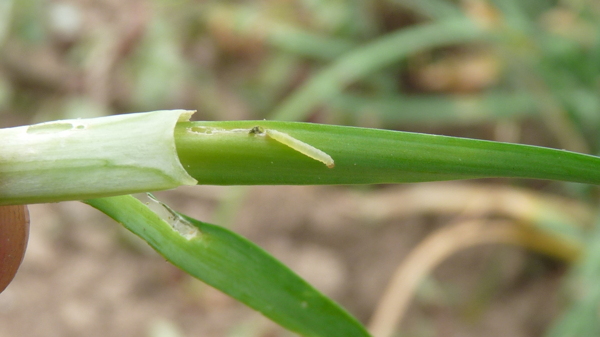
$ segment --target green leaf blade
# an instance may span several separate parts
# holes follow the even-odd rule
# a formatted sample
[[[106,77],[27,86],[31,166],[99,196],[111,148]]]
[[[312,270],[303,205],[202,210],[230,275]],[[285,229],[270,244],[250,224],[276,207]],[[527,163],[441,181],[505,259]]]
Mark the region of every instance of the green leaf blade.
[[[303,120],[315,107],[341,93],[346,86],[370,74],[399,62],[410,54],[430,48],[475,41],[483,41],[491,36],[490,34],[462,16],[458,18],[450,18],[442,21],[417,25],[390,33],[367,44],[356,48],[339,58],[335,62],[319,72],[286,99],[273,113],[272,118],[279,120]]]
[[[119,196],[85,201],[90,205],[100,210],[146,241],[170,262],[188,273],[253,308],[289,330],[311,337],[347,336],[352,337],[369,337],[368,333],[360,323],[334,302],[320,293],[285,266],[256,245],[234,233],[218,226],[207,224],[185,216],[182,217],[201,231],[197,237],[188,240],[170,227],[167,223],[140,201],[130,196]]]
[[[176,129],[177,150],[183,166],[201,184],[230,185],[258,185],[293,184],[302,185],[399,183],[501,177],[558,180],[594,184],[600,184],[600,157],[541,147],[443,136],[383,130],[293,122],[258,121],[238,121],[234,122],[201,122],[179,123]],[[255,126],[270,128],[283,132],[328,154],[335,160],[335,167],[330,169],[321,163],[271,139],[254,137],[248,131]],[[189,130],[205,130],[193,133]]]

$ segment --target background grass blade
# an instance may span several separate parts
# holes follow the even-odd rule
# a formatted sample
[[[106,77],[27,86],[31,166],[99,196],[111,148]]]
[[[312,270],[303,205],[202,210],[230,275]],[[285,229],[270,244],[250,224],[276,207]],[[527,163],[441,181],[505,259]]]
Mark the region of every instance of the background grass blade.
[[[496,122],[502,120],[511,120],[539,115],[536,104],[527,93],[510,93],[497,91],[485,94],[471,95],[432,95],[410,96],[393,95],[374,97],[363,95],[341,94],[326,103],[331,107],[355,118],[369,118],[380,122],[384,125],[461,125],[485,122]]]
[[[321,294],[289,269],[260,248],[242,237],[221,227],[208,224],[183,216],[182,221],[187,221],[200,230],[200,235],[188,240],[139,200],[131,196],[113,197],[89,200],[85,202],[109,216],[146,241],[165,258],[184,271],[257,310],[284,327],[308,337],[329,337],[334,336],[357,337],[365,337],[369,335],[359,322],[330,299]]]
[[[278,107],[272,115],[272,119],[283,120],[301,120],[317,105],[341,92],[346,86],[359,79],[391,65],[412,53],[436,46],[441,46],[482,39],[486,33],[481,29],[471,22],[461,18],[420,25],[408,28],[392,33],[366,45],[358,48],[341,57],[331,65],[314,76]]]
[[[576,295],[568,308],[546,333],[545,336],[550,337],[573,336],[596,336],[600,334],[600,323],[597,318],[597,310],[600,299],[600,289],[597,281],[600,277],[600,266],[598,262],[600,259],[600,222],[597,216],[592,228],[587,234],[583,242],[586,249],[583,257],[576,263],[567,280],[567,288]]]
[[[404,132],[306,123],[262,121],[238,121],[234,122],[200,122],[178,123],[175,136],[178,154],[185,170],[202,184],[232,185],[267,184],[364,184],[417,182],[494,177],[508,177],[558,180],[596,184],[600,184],[600,158],[561,150],[524,145]],[[335,168],[330,169],[321,163],[267,137],[258,137],[250,134],[250,129],[256,126],[274,129],[288,134],[329,154],[335,160]]]

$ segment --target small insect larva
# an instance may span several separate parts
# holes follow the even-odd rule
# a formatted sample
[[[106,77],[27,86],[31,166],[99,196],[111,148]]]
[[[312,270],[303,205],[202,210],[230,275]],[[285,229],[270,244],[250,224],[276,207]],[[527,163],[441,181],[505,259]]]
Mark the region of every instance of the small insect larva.
[[[260,135],[266,135],[270,138],[279,142],[311,158],[324,163],[328,168],[332,168],[335,166],[334,159],[326,153],[320,150],[285,133],[271,129],[266,129],[259,126],[255,126],[250,130],[249,134]]]
[[[263,128],[259,126],[256,126],[251,129],[250,129],[249,133],[255,135],[264,135],[265,133],[264,128]]]

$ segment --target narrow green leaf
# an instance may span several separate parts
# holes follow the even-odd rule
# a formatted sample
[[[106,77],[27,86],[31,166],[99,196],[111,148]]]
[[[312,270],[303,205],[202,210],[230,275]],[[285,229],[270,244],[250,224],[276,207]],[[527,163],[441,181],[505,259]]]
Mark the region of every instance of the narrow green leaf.
[[[428,126],[435,125],[461,125],[503,120],[516,120],[520,118],[534,116],[540,112],[537,105],[529,93],[512,93],[497,91],[493,91],[485,94],[467,95],[432,95],[410,96],[393,95],[372,97],[348,94],[341,94],[326,103],[331,107],[356,118],[379,121],[387,125],[423,124]]]
[[[177,150],[183,166],[200,184],[235,185],[288,184],[359,184],[398,183],[498,177],[505,177],[559,180],[595,184],[600,184],[600,158],[561,150],[533,146],[423,134],[374,129],[292,122],[256,121],[237,121],[233,122],[199,122],[179,123],[175,132]],[[335,168],[328,168],[322,163],[268,137],[260,137],[250,131],[256,126],[285,133],[294,138],[328,154],[335,162]]]
[[[368,44],[354,49],[314,76],[278,107],[272,115],[272,119],[283,120],[301,120],[314,108],[323,102],[339,93],[347,86],[357,80],[400,61],[411,54],[424,49],[483,39],[488,34],[469,20],[463,18],[457,19],[453,18],[438,22],[418,25],[391,33]]]
[[[90,205],[100,210],[146,241],[169,261],[186,272],[257,310],[284,327],[308,337],[330,337],[334,336],[355,337],[365,337],[370,336],[360,323],[335,303],[320,293],[285,266],[256,245],[234,233],[218,226],[207,224],[173,212],[167,208],[167,216],[161,216],[154,212],[145,204],[131,196],[118,196],[85,201]],[[198,230],[198,235],[185,230],[185,237],[172,227],[173,222],[181,227],[181,222]]]

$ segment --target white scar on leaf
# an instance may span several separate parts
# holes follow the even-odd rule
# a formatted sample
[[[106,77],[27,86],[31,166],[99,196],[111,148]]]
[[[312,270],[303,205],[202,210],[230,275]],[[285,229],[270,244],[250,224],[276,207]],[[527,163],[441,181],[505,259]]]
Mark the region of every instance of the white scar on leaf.
[[[200,235],[199,229],[185,219],[167,205],[160,201],[153,195],[150,193],[146,193],[148,200],[145,204],[164,221],[170,225],[172,229],[177,232],[186,239],[190,240]]]
[[[265,135],[272,139],[281,143],[313,159],[321,162],[329,168],[333,168],[335,166],[334,159],[326,153],[312,146],[293,137],[286,133],[270,129],[263,128],[259,126],[255,126],[250,130],[249,134],[260,135]]]

